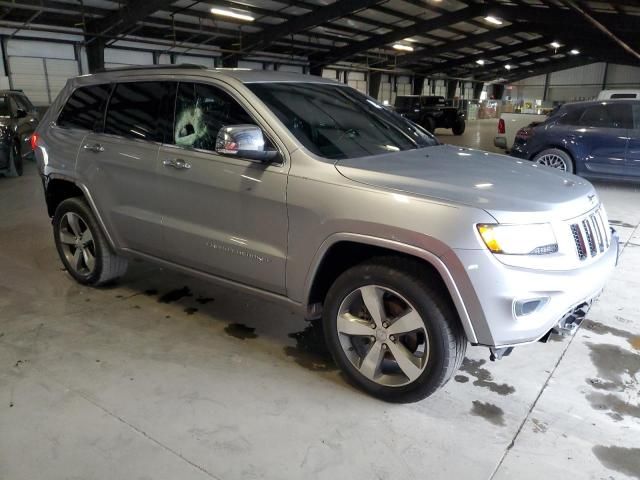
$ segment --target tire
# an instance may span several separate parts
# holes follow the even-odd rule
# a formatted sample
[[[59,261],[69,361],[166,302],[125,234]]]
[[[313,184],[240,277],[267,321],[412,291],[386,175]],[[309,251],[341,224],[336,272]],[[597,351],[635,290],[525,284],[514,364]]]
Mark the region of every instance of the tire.
[[[542,151],[533,157],[533,161],[540,165],[556,168],[569,173],[575,173],[575,168],[574,163],[572,158],[566,151],[554,148],[550,148]]]
[[[452,129],[453,134],[457,136],[462,135],[465,131],[466,127],[466,123],[464,119],[461,118],[457,118],[454,122]]]
[[[428,131],[433,134],[434,133],[436,128],[436,124],[434,119],[429,117],[427,117],[422,121],[422,126]]]
[[[428,281],[428,274],[418,262],[398,257],[382,257],[350,268],[337,278],[326,296],[323,317],[323,328],[328,347],[335,361],[351,383],[373,396],[388,402],[407,403],[422,400],[444,385],[461,365],[466,350],[467,340],[452,303],[438,286]],[[371,315],[380,306],[382,315]],[[370,309],[365,306],[365,295],[368,299]]]
[[[109,245],[88,204],[80,196],[64,200],[57,206],[53,219],[53,229],[55,242],[58,253],[68,273],[78,282],[85,285],[99,286],[111,282],[120,277],[127,271],[127,260],[115,254]]]
[[[23,176],[23,160],[18,142],[14,140],[9,148],[9,159],[8,176],[14,177]]]

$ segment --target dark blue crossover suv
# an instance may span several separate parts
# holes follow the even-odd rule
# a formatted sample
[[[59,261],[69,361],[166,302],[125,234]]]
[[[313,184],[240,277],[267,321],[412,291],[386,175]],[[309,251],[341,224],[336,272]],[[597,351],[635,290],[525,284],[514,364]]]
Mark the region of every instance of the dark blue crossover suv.
[[[589,178],[640,180],[640,101],[630,100],[606,100],[564,104],[552,113],[544,122],[521,129],[517,134],[511,152],[512,156],[537,162],[539,164],[557,168]]]

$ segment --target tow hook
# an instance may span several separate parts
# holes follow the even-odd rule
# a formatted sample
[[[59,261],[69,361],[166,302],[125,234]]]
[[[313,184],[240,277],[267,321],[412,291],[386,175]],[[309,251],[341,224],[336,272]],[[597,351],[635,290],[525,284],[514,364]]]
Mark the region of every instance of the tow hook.
[[[513,350],[514,347],[504,347],[500,348],[490,347],[490,361],[494,361],[499,360],[504,357],[510,355]]]

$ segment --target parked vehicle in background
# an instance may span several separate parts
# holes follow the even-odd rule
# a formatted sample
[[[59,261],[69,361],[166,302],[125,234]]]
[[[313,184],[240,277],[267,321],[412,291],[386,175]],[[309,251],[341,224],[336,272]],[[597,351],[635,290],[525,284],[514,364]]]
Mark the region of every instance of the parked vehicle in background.
[[[599,93],[597,100],[622,99],[640,99],[640,90],[626,89],[616,89],[612,90],[604,90]]]
[[[281,72],[218,70],[173,66],[117,70],[71,79],[47,112],[37,132],[35,149],[57,251],[69,275],[81,284],[99,286],[124,275],[129,257],[144,259],[283,304],[312,319],[321,320],[325,339],[335,361],[356,386],[389,402],[419,401],[445,384],[462,363],[468,342],[489,347],[493,359],[509,354],[513,346],[547,339],[552,330],[570,332],[602,289],[617,260],[618,241],[595,190],[589,182],[500,155],[440,144],[430,133],[349,86],[331,80]],[[584,250],[587,229],[598,232],[598,243]]]
[[[409,95],[407,96],[397,96],[395,102],[395,108],[396,112],[416,123],[432,133],[438,128],[452,129],[454,135],[462,135],[466,129],[465,111],[457,107],[447,106],[445,98],[441,96],[429,96]]]
[[[507,152],[509,152],[513,144],[516,134],[521,128],[535,124],[541,123],[547,119],[547,115],[538,114],[516,113],[502,113],[499,118],[497,128],[498,132],[494,139],[494,145],[499,148],[503,149]]]
[[[23,162],[25,157],[32,154],[30,139],[38,124],[39,116],[35,108],[23,92],[18,90],[0,90],[0,173],[11,176],[21,176],[23,172]]]
[[[518,131],[511,155],[570,172],[586,177],[606,179],[614,178],[640,180],[640,100],[608,100],[565,104],[543,123],[533,127],[526,127]]]

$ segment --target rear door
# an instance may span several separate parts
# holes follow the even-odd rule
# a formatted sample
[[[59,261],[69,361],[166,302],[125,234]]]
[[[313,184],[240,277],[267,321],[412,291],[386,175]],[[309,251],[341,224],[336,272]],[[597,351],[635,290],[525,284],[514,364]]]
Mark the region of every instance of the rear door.
[[[161,193],[158,186],[157,165],[159,148],[172,121],[176,82],[133,81],[116,84],[111,93],[106,112],[103,128],[88,134],[84,139],[78,154],[77,169],[92,194],[97,207],[113,239],[119,247],[153,255],[161,252],[162,238],[160,203]]]
[[[640,177],[640,103],[635,102],[631,105],[633,118],[633,126],[629,131],[629,140],[627,152],[626,169],[626,173],[631,176]]]
[[[574,131],[575,136],[582,149],[584,164],[588,172],[600,175],[615,176],[624,175],[626,168],[626,154],[631,113],[629,104],[603,102],[590,105],[585,108]]]

